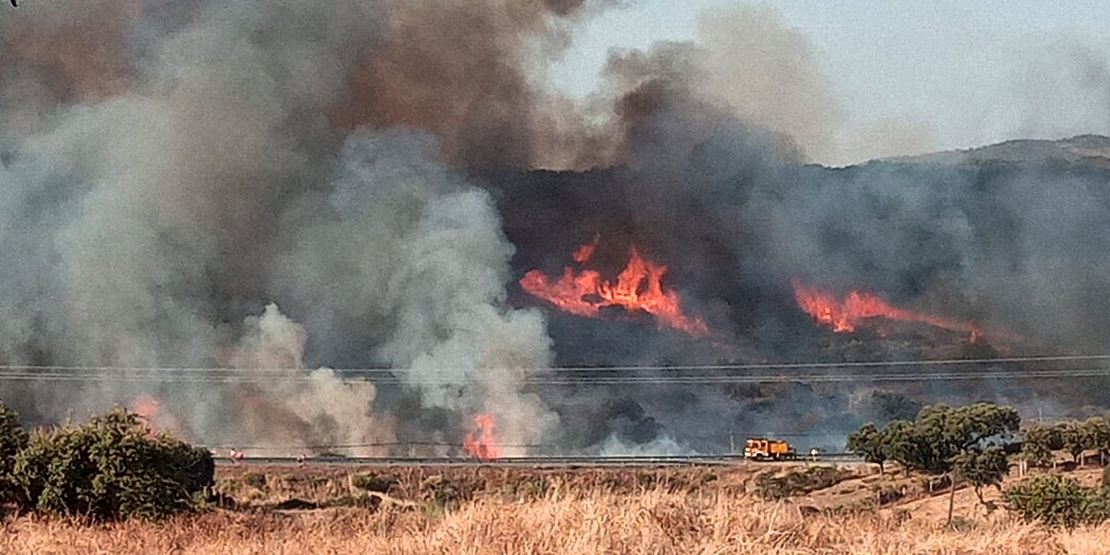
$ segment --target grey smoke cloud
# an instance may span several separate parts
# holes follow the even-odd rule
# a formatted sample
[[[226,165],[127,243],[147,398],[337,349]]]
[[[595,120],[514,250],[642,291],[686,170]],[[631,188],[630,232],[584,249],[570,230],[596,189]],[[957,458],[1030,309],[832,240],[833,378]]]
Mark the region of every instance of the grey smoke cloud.
[[[1016,130],[1021,137],[1054,138],[1065,137],[1079,132],[1110,133],[1110,67],[1105,53],[1079,42],[1063,41],[1027,54],[1024,64],[1015,63],[1012,76],[1012,93],[1016,98],[1020,118]]]
[[[547,417],[538,399],[519,393],[516,369],[546,366],[550,341],[538,312],[511,310],[504,303],[512,247],[500,233],[498,216],[486,193],[437,161],[436,140],[416,132],[361,129],[347,138],[327,120],[327,110],[347,94],[349,73],[374,49],[387,46],[391,5],[382,2],[334,0],[326,3],[258,2],[105,6],[100,16],[75,4],[29,10],[6,38],[21,36],[50,51],[54,29],[87,16],[119,23],[105,29],[80,27],[75,36],[99,43],[111,36],[119,50],[83,53],[121,76],[87,95],[89,61],[74,63],[65,52],[16,52],[12,68],[51,66],[84,95],[58,95],[53,106],[25,105],[27,81],[4,85],[5,116],[29,122],[5,137],[10,150],[1,175],[9,224],[0,235],[0,249],[12,261],[0,300],[5,361],[80,366],[239,368],[248,373],[272,366],[310,377],[306,386],[279,383],[243,388],[152,377],[144,383],[105,381],[72,389],[12,385],[3,395],[37,417],[51,421],[74,409],[78,415],[151,389],[184,415],[182,427],[199,440],[295,447],[332,443],[349,444],[389,435],[389,426],[369,417],[377,393],[371,384],[347,384],[326,368],[309,373],[313,360],[392,365],[433,406],[495,412],[509,441],[532,441]]]
[[[291,224],[293,248],[280,257],[273,274],[282,296],[305,308],[307,322],[335,323],[378,322],[370,341],[381,360],[398,369],[403,380],[422,390],[427,404],[454,410],[479,409],[499,415],[498,426],[514,444],[537,442],[551,423],[538,399],[519,394],[517,385],[526,373],[550,365],[550,343],[539,311],[506,309],[504,284],[512,279],[508,262],[514,250],[501,231],[499,217],[489,194],[469,184],[465,178],[433,160],[437,145],[429,134],[397,130],[377,133],[361,132],[351,136],[341,152],[342,166],[335,178],[336,187],[321,207],[302,211],[309,219]],[[344,330],[330,327],[329,339],[346,345]],[[318,218],[316,213],[334,211],[332,217]]]

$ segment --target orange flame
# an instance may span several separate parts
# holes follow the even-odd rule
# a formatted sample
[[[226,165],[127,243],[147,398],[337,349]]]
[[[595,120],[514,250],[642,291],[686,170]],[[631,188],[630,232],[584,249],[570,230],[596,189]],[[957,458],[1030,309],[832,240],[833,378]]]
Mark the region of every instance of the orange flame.
[[[580,264],[590,260],[599,244],[600,236],[596,236],[592,243],[584,244],[577,249],[573,255],[573,260]]]
[[[640,310],[652,314],[657,320],[660,327],[666,326],[695,335],[706,334],[708,329],[704,321],[699,317],[690,318],[682,313],[677,293],[663,290],[662,279],[668,267],[643,259],[633,244],[628,264],[618,275],[615,283],[602,278],[601,273],[590,269],[575,272],[573,268],[566,267],[563,276],[556,281],[552,281],[539,270],[531,270],[519,281],[522,289],[532,295],[552,303],[562,310],[575,315],[597,317],[601,308],[614,305],[623,307],[627,310]],[[597,246],[597,239],[593,243],[580,246],[574,254],[574,260],[580,264],[587,262],[592,256]]]
[[[970,336],[970,342],[974,343],[982,336],[982,332],[974,322],[959,321],[894,307],[873,293],[851,290],[841,301],[832,293],[803,285],[799,280],[795,279],[793,283],[795,298],[800,308],[813,317],[818,324],[831,328],[836,332],[851,332],[871,318],[884,318],[892,320],[919,322],[944,329],[967,332]]]
[[[477,429],[467,433],[463,442],[463,450],[467,455],[484,460],[500,458],[501,454],[494,435],[494,418],[491,414],[481,413],[474,416],[474,423]]]
[[[143,425],[148,429],[152,431],[156,429],[154,421],[161,411],[162,407],[162,402],[157,398],[148,394],[142,394],[131,401],[130,408],[140,419]]]

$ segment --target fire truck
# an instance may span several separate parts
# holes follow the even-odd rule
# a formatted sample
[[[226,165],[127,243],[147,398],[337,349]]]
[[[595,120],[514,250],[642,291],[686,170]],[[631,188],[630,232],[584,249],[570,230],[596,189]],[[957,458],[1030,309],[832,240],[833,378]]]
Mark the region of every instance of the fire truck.
[[[795,460],[797,456],[796,450],[787,441],[765,438],[748,438],[745,445],[744,452],[745,459],[758,461],[773,460],[777,461],[788,460]]]

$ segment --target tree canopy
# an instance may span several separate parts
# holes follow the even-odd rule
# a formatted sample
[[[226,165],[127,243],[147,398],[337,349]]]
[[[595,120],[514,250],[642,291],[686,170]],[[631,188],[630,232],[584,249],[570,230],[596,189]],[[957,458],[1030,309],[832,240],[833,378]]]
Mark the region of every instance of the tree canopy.
[[[876,463],[880,466],[880,473],[885,473],[884,464],[889,458],[889,446],[886,441],[886,434],[873,423],[868,423],[848,436],[847,443],[847,451],[863,456],[867,462]]]
[[[1020,416],[1015,408],[987,403],[978,403],[959,407],[938,404],[922,408],[913,422],[902,420],[892,421],[881,429],[872,424],[867,424],[848,437],[848,450],[862,455],[871,462],[896,461],[907,469],[934,475],[948,475],[954,491],[956,480],[964,480],[972,484],[982,502],[981,488],[985,486],[997,486],[1010,468],[1002,445],[1009,442],[1020,427]],[[951,518],[951,498],[949,514]]]

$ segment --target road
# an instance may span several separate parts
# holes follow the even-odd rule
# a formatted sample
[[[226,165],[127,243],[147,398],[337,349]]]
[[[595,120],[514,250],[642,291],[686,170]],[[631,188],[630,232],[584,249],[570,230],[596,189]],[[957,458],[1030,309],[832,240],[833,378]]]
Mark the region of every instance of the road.
[[[767,464],[747,461],[740,455],[727,455],[649,456],[591,457],[531,457],[505,458],[486,460],[454,458],[398,458],[328,457],[310,458],[305,461],[306,465],[321,466],[438,466],[471,467],[493,466],[501,467],[569,467],[678,466],[723,466],[745,464]],[[297,457],[246,457],[236,462],[226,457],[217,457],[217,465],[295,465],[301,463]],[[831,453],[819,456],[815,461],[808,457],[799,457],[795,462],[852,463],[862,462],[861,458],[845,453]]]

